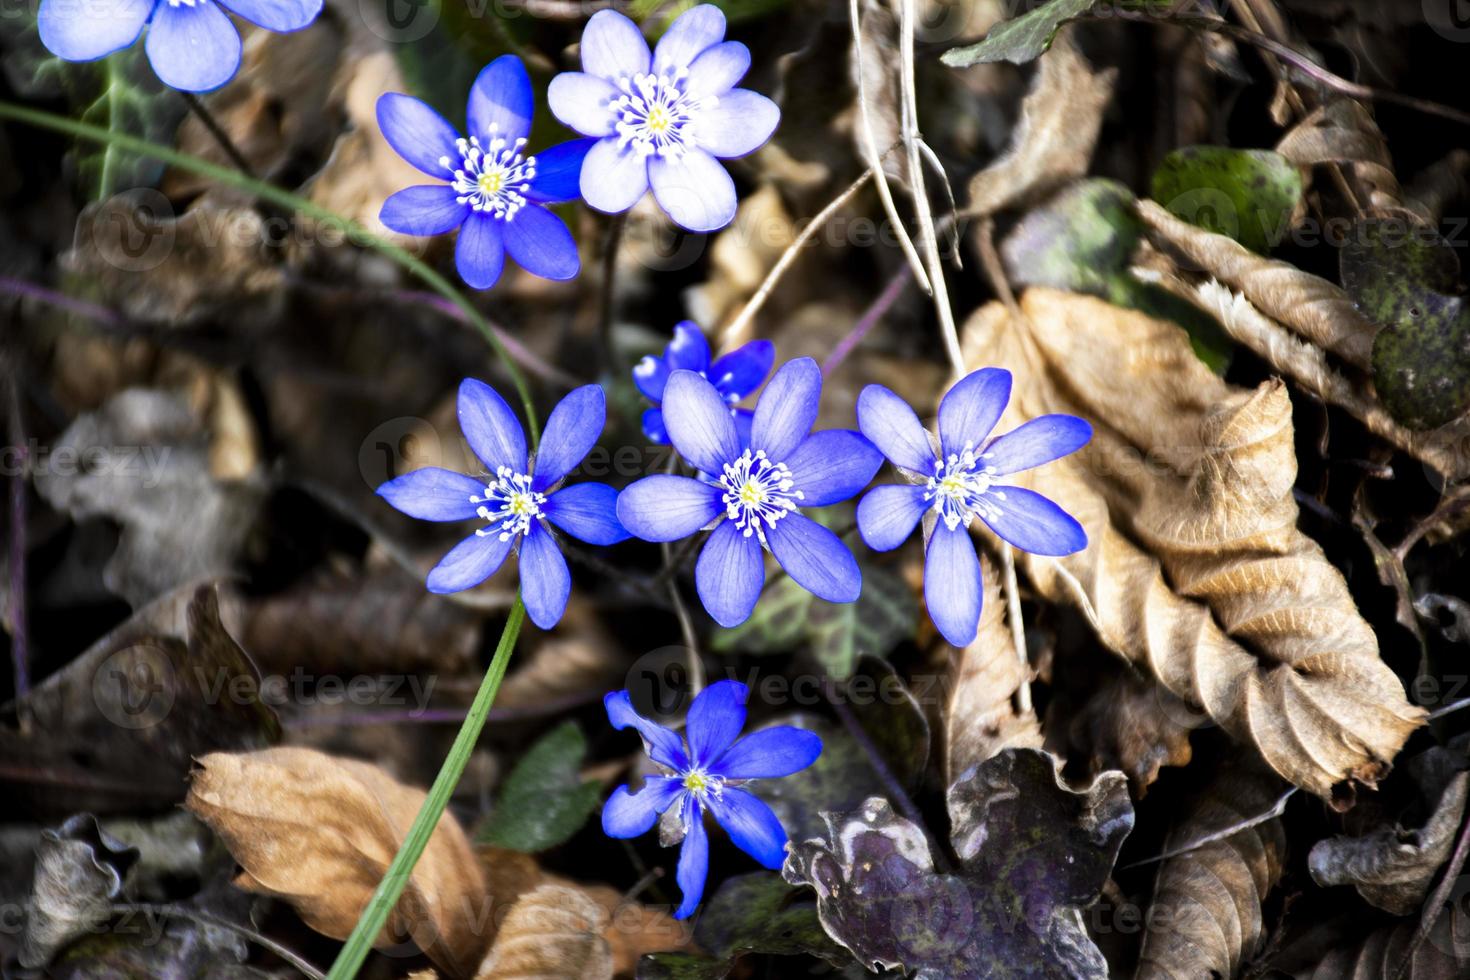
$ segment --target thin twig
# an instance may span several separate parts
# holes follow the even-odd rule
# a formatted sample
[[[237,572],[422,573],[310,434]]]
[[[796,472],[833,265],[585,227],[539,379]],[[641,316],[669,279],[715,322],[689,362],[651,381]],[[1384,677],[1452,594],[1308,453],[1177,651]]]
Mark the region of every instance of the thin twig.
[[[842,338],[821,365],[821,371],[824,377],[829,377],[833,372],[880,321],[897,300],[912,277],[911,269],[904,264],[890,280],[883,290],[858,319],[847,335]]]
[[[97,322],[109,327],[123,327],[127,321],[115,311],[104,306],[73,297],[41,285],[17,278],[0,276],[0,292],[32,300]]]
[[[1442,706],[1429,713],[1425,721],[1434,721],[1470,706],[1470,698],[1464,698]]]
[[[530,373],[551,383],[570,389],[588,383],[571,375],[536,355],[501,327],[486,318],[490,329],[497,337],[510,356]],[[456,305],[433,293],[411,290],[398,290],[387,293],[388,298],[411,304],[423,304],[462,323],[470,323],[469,318]]]
[[[17,702],[23,704],[29,689],[29,661],[26,572],[27,478],[29,467],[29,449],[24,429],[20,394],[21,376],[17,355],[6,358],[5,382],[7,391],[8,439],[16,461],[9,488],[9,516],[10,532],[8,536],[11,653],[14,673],[14,689]]]
[[[302,957],[283,945],[246,926],[202,912],[175,905],[136,903],[120,903],[112,905],[111,912],[117,915],[141,914],[183,918],[199,924],[235,932],[281,958],[311,980],[325,980],[325,975]]]
[[[669,596],[679,623],[686,650],[690,681],[690,695],[696,695],[705,687],[705,677],[694,626],[678,587],[676,577],[670,576],[666,583]],[[672,551],[668,542],[663,542],[661,547],[665,565],[669,565],[673,559]]]
[[[1458,882],[1470,851],[1470,808],[1466,810],[1452,856],[1446,866],[1438,884],[1426,901],[1422,911],[1419,926],[1407,949],[1403,950],[1398,968],[1391,980],[1402,980],[1410,966],[1419,948],[1429,936],[1442,913],[1443,907]]]
[[[253,168],[243,153],[199,98],[193,93],[180,91],[180,95],[190,110],[201,122],[235,167],[246,176],[253,178],[257,176]]]
[[[1019,682],[1016,694],[1018,711],[1023,714],[1033,711],[1029,682],[1030,666],[1018,587],[1013,549],[1008,543],[1002,542],[1001,552],[1004,588],[1007,605],[1007,615],[1020,668]]]
[[[1293,786],[1284,793],[1271,808],[1262,813],[1197,839],[1181,847],[1122,866],[1117,870],[1125,870],[1168,860],[1199,849],[1281,816],[1290,798],[1298,791],[1298,787]]]
[[[620,375],[613,338],[614,319],[616,303],[616,257],[627,222],[627,212],[611,217],[603,242],[601,295],[600,299],[598,339],[599,337],[601,368],[604,376]]]

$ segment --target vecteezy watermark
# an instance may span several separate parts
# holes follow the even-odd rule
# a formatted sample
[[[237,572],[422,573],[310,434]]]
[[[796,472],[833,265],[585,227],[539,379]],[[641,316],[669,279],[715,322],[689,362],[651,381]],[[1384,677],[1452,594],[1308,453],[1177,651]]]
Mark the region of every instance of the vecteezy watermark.
[[[1451,41],[1459,43],[1470,41],[1470,0],[1422,0],[1421,8],[1427,23],[1434,32]]]
[[[67,444],[51,447],[31,438],[25,446],[9,445],[0,448],[0,476],[19,476],[28,474],[33,476],[71,478],[82,476],[111,478],[135,482],[144,489],[159,487],[174,447],[154,445],[130,445],[82,446]]]

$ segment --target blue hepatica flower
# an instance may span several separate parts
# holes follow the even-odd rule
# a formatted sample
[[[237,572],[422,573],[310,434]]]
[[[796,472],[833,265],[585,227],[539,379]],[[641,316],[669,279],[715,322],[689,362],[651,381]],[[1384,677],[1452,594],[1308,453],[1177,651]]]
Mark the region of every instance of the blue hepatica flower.
[[[684,897],[674,918],[688,918],[699,904],[707,876],[709,844],[703,818],[707,810],[740,848],[770,870],[781,868],[788,836],[777,817],[764,802],[739,786],[747,780],[786,777],[813,764],[822,752],[822,740],[813,732],[789,726],[768,727],[736,740],[746,720],[747,686],[728,679],[712,684],[697,695],[689,709],[686,725],[687,746],[677,733],[636,714],[627,691],[612,692],[603,700],[611,723],[616,729],[636,728],[644,741],[646,754],[669,774],[648,776],[637,794],[624,785],[617,788],[604,806],[602,817],[604,832],[614,838],[633,838],[650,831],[661,814],[672,812],[684,837],[675,876]]]
[[[706,609],[720,625],[731,628],[749,617],[765,581],[763,549],[768,549],[794,581],[820,598],[835,602],[855,602],[861,591],[861,575],[852,553],[834,533],[800,513],[800,508],[824,506],[852,498],[870,482],[883,458],[862,434],[847,430],[810,431],[817,417],[822,378],[814,360],[802,357],[786,363],[765,387],[753,415],[749,446],[742,445],[727,403],[711,382],[691,370],[673,370],[664,388],[663,416],[672,445],[705,479],[666,474],[645,477],[623,490],[617,502],[618,518],[634,536],[656,542],[679,540],[717,521],[696,563],[696,589]]]
[[[645,356],[633,370],[633,377],[638,389],[655,405],[644,413],[642,423],[644,435],[655,443],[667,444],[669,440],[660,405],[670,373],[675,370],[690,370],[709,380],[731,408],[743,446],[748,445],[753,412],[732,407],[760,386],[771,369],[775,353],[774,344],[765,340],[755,340],[711,362],[711,352],[703,334],[694,322],[684,321],[674,327],[674,339],[668,346],[663,357]]]
[[[615,516],[616,491],[604,484],[590,482],[558,487],[565,476],[585,458],[604,428],[605,417],[604,393],[598,385],[588,385],[571,391],[551,412],[535,461],[529,459],[524,433],[512,410],[496,391],[478,380],[464,379],[458,392],[458,418],[469,446],[488,470],[488,475],[470,476],[437,467],[424,467],[386,482],[376,490],[390,505],[410,516],[429,521],[466,521],[478,518],[484,525],[450,551],[429,574],[426,585],[432,593],[451,593],[474,587],[495,572],[514,548],[519,552],[522,597],[530,617],[542,629],[551,629],[562,617],[570,591],[570,574],[547,523],[592,545],[611,545],[629,537]]]
[[[323,7],[322,0],[177,0],[42,0],[38,14],[39,37],[47,49],[65,61],[92,61],[132,45],[147,26],[146,55],[156,74],[168,87],[201,93],[220,87],[234,76],[241,60],[241,38],[223,8],[273,33],[303,29],[314,21]]]
[[[579,180],[583,198],[593,207],[608,213],[626,212],[651,188],[660,207],[678,224],[697,233],[727,226],[737,211],[734,183],[718,159],[740,157],[755,151],[770,138],[780,118],[779,108],[764,95],[734,87],[750,68],[750,52],[741,42],[724,41],[725,17],[718,8],[703,3],[677,18],[651,53],[635,22],[612,10],[599,11],[590,18],[580,41],[583,72],[560,73],[547,91],[550,109],[565,125],[598,141],[586,157]]]
[[[949,643],[963,647],[975,639],[982,601],[981,571],[968,527],[977,516],[998,536],[1019,549],[1038,555],[1061,556],[1086,548],[1087,536],[1080,524],[1051,500],[1030,490],[1002,484],[1002,478],[1070,454],[1089,442],[1093,429],[1084,419],[1062,414],[1040,416],[997,438],[989,438],[1010,399],[1011,373],[1003,369],[985,368],[967,375],[944,396],[939,409],[939,453],[911,408],[889,389],[871,384],[860,393],[857,411],[861,430],[911,482],[876,487],[861,500],[856,516],[864,541],[875,550],[890,550],[905,542],[927,511],[934,511],[933,530],[927,541],[924,580],[925,601],[932,620]]]
[[[565,142],[534,156],[525,151],[533,110],[530,78],[519,58],[507,55],[490,62],[472,85],[467,108],[468,136],[463,137],[429,106],[417,99],[397,93],[384,94],[377,103],[377,118],[384,137],[403,159],[428,175],[449,183],[409,187],[390,196],[381,208],[380,221],[391,230],[407,235],[434,236],[459,228],[455,263],[463,280],[474,289],[487,289],[499,279],[507,251],[523,268],[544,279],[565,280],[577,276],[580,266],[576,243],[563,221],[544,206],[577,198],[578,173],[593,140]]]

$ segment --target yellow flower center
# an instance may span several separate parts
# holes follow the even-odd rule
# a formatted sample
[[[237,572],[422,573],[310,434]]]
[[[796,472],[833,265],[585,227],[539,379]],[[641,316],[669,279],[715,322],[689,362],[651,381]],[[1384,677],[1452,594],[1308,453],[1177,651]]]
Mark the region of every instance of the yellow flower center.
[[[670,129],[672,122],[672,115],[664,105],[654,105],[647,114],[645,126],[653,135],[663,135]]]
[[[745,482],[739,493],[739,498],[742,504],[749,506],[764,504],[768,499],[767,493],[754,479]]]
[[[704,773],[697,771],[691,771],[684,777],[683,784],[686,790],[696,794],[702,794],[705,790],[709,788],[710,782],[708,778]]]
[[[504,171],[497,171],[483,172],[478,179],[478,185],[481,191],[487,194],[496,194],[505,186],[505,178]]]

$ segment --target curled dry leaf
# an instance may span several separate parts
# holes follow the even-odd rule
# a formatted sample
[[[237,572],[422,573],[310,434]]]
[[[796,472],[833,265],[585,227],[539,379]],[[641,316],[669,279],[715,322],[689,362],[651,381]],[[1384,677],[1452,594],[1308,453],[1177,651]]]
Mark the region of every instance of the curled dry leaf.
[[[1315,966],[1294,972],[1294,980],[1462,980],[1470,970],[1470,915],[1457,906],[1450,906],[1440,911],[1423,941],[1418,940],[1419,921],[1411,920],[1376,930],[1356,945],[1333,947]]]
[[[112,916],[112,903],[121,899],[125,875],[138,858],[138,850],[123,844],[101,829],[91,814],[77,814],[67,819],[60,827],[43,831],[36,849],[34,873],[17,955],[19,965],[32,970],[46,966],[63,946],[93,930]]]
[[[951,651],[948,689],[950,693],[944,716],[946,779],[952,783],[960,774],[1011,746],[1038,748],[1042,745],[1040,726],[1033,709],[1020,710],[1015,699],[1020,686],[1029,681],[1029,669],[1018,656],[1006,618],[1006,607],[993,564],[984,559],[982,612],[975,640],[965,648]]]
[[[497,931],[495,941],[476,974],[477,980],[609,980],[613,975],[612,952],[602,933],[604,909],[578,889],[550,884],[540,886],[516,902]]]
[[[1363,104],[1347,99],[1337,99],[1317,108],[1295,125],[1278,143],[1276,151],[1296,166],[1306,169],[1322,164],[1335,164],[1341,167],[1361,209],[1402,211],[1406,209],[1403,192],[1393,171],[1392,160],[1384,136]]]
[[[1282,795],[1283,785],[1266,772],[1237,770],[1220,775],[1185,819],[1166,838],[1164,853],[1184,851],[1164,861],[1158,875],[1136,976],[1137,980],[1191,980],[1198,977],[1234,977],[1259,950],[1264,936],[1262,904],[1281,876],[1286,840],[1279,816],[1252,825],[1251,821],[1271,811]],[[1193,849],[1189,845],[1238,827],[1237,831]]]
[[[201,758],[184,805],[220,836],[243,870],[235,883],[244,890],[286,899],[310,927],[334,939],[346,939],[385,872],[425,799],[423,791],[400,784],[374,765],[299,748],[284,747],[243,754],[215,753]],[[482,914],[488,901],[484,876],[465,835],[451,814],[444,814],[376,946],[411,938],[442,970],[454,976],[472,976],[492,927]]]
[[[1291,404],[1279,379],[1247,392],[1224,383],[1195,357],[1181,328],[1090,298],[1034,288],[1024,293],[1019,323],[998,302],[978,311],[965,328],[966,362],[971,368],[997,364],[1016,371],[1010,411],[1019,419],[1060,411],[1091,419],[1096,435],[1080,453],[1025,474],[1016,481],[1058,502],[1081,520],[1092,542],[1086,550],[1061,560],[1022,554],[1024,570],[1044,596],[1081,605],[1107,647],[1148,669],[1165,688],[1256,749],[1278,774],[1339,806],[1350,806],[1352,781],[1374,785],[1425,714],[1406,700],[1401,683],[1379,657],[1376,635],[1357,610],[1346,584],[1316,543],[1297,530]]]

